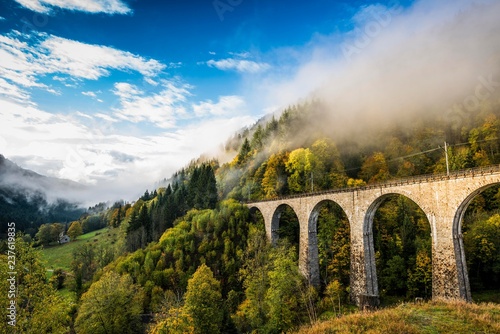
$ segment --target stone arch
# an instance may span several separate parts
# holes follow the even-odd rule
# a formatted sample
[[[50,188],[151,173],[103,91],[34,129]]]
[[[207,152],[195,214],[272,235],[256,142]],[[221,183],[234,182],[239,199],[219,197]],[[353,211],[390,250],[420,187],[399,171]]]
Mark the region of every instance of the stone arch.
[[[258,213],[260,213],[263,217],[264,215],[264,213],[260,208],[256,206],[251,206],[253,207],[249,207],[249,211],[250,215],[254,215]]]
[[[473,191],[460,203],[453,218],[453,223],[452,227],[454,251],[455,251],[455,257],[458,275],[459,293],[461,298],[465,299],[467,301],[472,301],[472,297],[468,272],[467,269],[465,250],[462,233],[462,225],[465,214],[469,205],[473,199],[487,189],[500,184],[500,182],[494,182],[484,185]]]
[[[256,206],[251,206],[253,207],[249,207],[249,212],[252,219],[257,219],[255,218],[258,214],[259,215],[262,217],[263,221],[263,226],[265,230],[266,221],[265,223],[265,219],[266,220],[264,213],[260,208]]]
[[[280,219],[283,212],[288,208],[290,208],[297,218],[298,220],[299,218],[297,212],[293,206],[287,203],[282,203],[276,207],[272,215],[270,227],[271,227],[271,242],[274,246],[276,244],[279,238]],[[299,224],[300,226],[300,221]]]
[[[319,250],[317,233],[318,231],[318,219],[321,208],[328,203],[336,204],[342,211],[347,218],[347,215],[344,209],[339,203],[331,199],[324,199],[316,203],[309,215],[307,227],[308,236],[308,246],[307,263],[309,278],[310,283],[315,286],[320,286]],[[349,223],[350,226],[350,220]]]
[[[378,278],[375,260],[375,254],[373,232],[373,223],[376,212],[387,199],[392,196],[402,196],[410,200],[417,205],[424,214],[430,226],[431,232],[431,238],[434,238],[434,227],[431,223],[428,212],[426,211],[424,206],[419,203],[420,201],[404,191],[391,191],[377,197],[369,206],[366,212],[363,224],[363,233],[364,255],[366,278],[366,294],[370,296],[379,296]]]

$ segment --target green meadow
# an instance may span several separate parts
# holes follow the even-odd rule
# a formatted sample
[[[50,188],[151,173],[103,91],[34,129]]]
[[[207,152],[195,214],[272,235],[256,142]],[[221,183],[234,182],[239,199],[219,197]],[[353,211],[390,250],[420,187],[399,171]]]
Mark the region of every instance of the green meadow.
[[[73,251],[80,246],[86,243],[89,243],[97,245],[103,243],[114,243],[118,238],[119,229],[105,228],[87,233],[80,236],[75,240],[61,245],[53,245],[45,247],[41,250],[43,260],[48,271],[51,272],[55,269],[61,268],[65,271],[69,271],[71,264]]]

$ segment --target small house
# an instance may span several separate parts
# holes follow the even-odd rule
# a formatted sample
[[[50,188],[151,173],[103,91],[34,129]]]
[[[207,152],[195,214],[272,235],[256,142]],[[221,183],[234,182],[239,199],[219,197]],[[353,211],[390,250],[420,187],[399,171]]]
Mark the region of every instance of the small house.
[[[70,241],[70,237],[67,235],[63,233],[65,232],[61,232],[59,236],[59,244],[62,244],[66,243]]]

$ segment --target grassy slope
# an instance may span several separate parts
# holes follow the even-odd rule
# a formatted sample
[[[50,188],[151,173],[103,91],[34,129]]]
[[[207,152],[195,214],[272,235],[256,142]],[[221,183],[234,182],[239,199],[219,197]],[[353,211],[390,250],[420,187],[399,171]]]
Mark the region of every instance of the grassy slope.
[[[113,229],[105,228],[100,230],[94,231],[80,236],[74,241],[62,245],[50,246],[44,248],[41,253],[47,269],[50,270],[61,268],[66,271],[69,271],[72,257],[73,250],[85,243],[92,243],[96,244],[105,243],[111,243],[116,241],[118,236],[118,229]]]
[[[393,308],[388,308],[373,312],[364,312],[348,315],[337,319],[333,319],[319,323],[311,327],[304,327],[298,332],[303,334],[344,333],[381,333],[385,334],[414,333],[500,333],[500,304],[488,303],[477,304],[461,302],[430,302],[422,304],[402,304]]]

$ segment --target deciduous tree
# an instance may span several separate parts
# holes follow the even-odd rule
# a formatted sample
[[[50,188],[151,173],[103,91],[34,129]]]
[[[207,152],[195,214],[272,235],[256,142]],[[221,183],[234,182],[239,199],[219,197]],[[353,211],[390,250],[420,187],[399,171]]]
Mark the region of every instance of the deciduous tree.
[[[76,221],[72,222],[68,230],[68,235],[71,239],[72,240],[76,240],[78,236],[82,235],[83,232],[81,224],[79,221]]]
[[[16,301],[16,322],[14,327],[8,326],[6,322],[8,318],[10,304],[7,295],[11,282],[6,279],[12,278],[12,274],[7,274],[13,270],[7,266],[7,258],[0,254],[0,288],[4,293],[5,298],[0,298],[0,315],[3,322],[0,328],[0,333],[65,333],[69,331],[69,326],[70,322],[69,311],[70,305],[58,294],[50,283],[46,280],[46,271],[42,263],[40,254],[37,250],[33,248],[31,243],[26,243],[19,235],[15,240],[16,252],[16,274],[14,278],[15,290],[15,297],[9,300]]]
[[[185,295],[185,308],[186,312],[193,320],[193,325],[196,333],[204,334],[215,333],[219,333],[222,325],[224,312],[223,311],[222,297],[220,290],[220,283],[214,278],[211,270],[203,263],[197,270],[188,282],[187,291]]]
[[[291,152],[286,163],[286,170],[290,175],[288,179],[288,185],[291,192],[297,193],[307,191],[311,191],[313,187],[312,183],[313,181],[311,174],[318,164],[317,158],[313,154],[310,149],[299,148]]]
[[[81,303],[75,323],[76,331],[82,333],[109,334],[141,333],[142,327],[140,316],[143,310],[142,306],[144,295],[141,287],[133,283],[132,278],[128,275],[121,276],[114,272],[107,272],[102,276],[100,280],[91,285],[90,289],[82,295]]]
[[[376,152],[367,158],[363,163],[359,176],[365,181],[369,183],[375,182],[379,182],[388,180],[390,176],[389,171],[388,165],[385,157],[382,152]]]
[[[42,245],[48,245],[51,241],[52,243],[51,229],[50,224],[44,224],[42,225],[41,225],[35,237]]]

